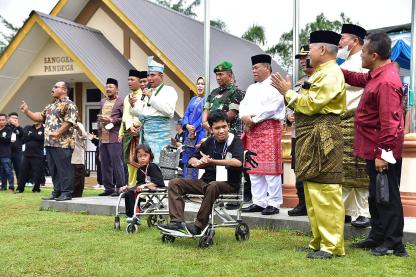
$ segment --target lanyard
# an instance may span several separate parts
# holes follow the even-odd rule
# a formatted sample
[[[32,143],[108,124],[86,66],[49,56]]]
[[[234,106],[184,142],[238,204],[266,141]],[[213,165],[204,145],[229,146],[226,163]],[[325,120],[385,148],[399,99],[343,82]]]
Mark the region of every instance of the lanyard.
[[[140,171],[145,175],[145,180],[147,177],[148,168],[149,164],[148,166],[147,164],[146,169],[144,172],[140,167]]]
[[[157,96],[161,89],[163,88],[164,84],[161,84],[160,86],[155,93],[154,96]]]
[[[228,148],[227,143],[228,142],[225,142],[222,153],[221,154],[221,158],[223,159],[225,158],[225,154]],[[214,138],[214,153],[216,149],[216,141]]]

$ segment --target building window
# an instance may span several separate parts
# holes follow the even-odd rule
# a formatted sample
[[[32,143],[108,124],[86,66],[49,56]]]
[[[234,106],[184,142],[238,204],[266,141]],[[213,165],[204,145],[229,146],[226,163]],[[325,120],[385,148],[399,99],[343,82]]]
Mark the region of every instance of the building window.
[[[101,100],[101,91],[98,89],[87,89],[86,92],[87,92],[86,94],[87,98],[87,102],[100,102]]]
[[[68,92],[68,96],[70,100],[74,102],[74,88],[71,87]]]

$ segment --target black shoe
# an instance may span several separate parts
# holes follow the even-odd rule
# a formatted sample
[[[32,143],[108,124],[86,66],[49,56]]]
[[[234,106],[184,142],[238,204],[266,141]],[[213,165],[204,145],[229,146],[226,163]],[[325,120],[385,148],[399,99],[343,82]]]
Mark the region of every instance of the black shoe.
[[[357,228],[366,228],[371,226],[370,219],[366,217],[362,216],[359,216],[357,219],[351,222],[351,225]]]
[[[39,190],[32,190],[33,193],[40,193],[41,192],[40,188]]]
[[[193,235],[199,235],[201,233],[201,229],[193,223],[186,223],[186,228],[189,232],[190,233]]]
[[[296,207],[291,210],[288,211],[288,215],[291,216],[305,216],[307,215],[307,211],[305,206],[303,205],[299,205],[299,203]]]
[[[225,209],[230,210],[235,210],[239,208],[239,204],[232,203],[228,203],[225,205]]]
[[[47,197],[42,197],[42,200],[54,200],[57,198],[53,195],[51,195]]]
[[[72,198],[71,196],[63,195],[59,196],[61,197],[55,198],[56,201],[64,201],[71,200]]]
[[[261,212],[265,209],[264,208],[259,206],[255,204],[251,204],[251,205],[245,208],[242,208],[241,211],[244,212],[250,213],[251,212]]]
[[[388,247],[383,246],[379,246],[370,250],[370,254],[374,255],[375,256],[384,256],[389,254],[393,254],[393,250],[388,248]]]
[[[114,197],[118,197],[120,194],[120,192],[114,191],[110,196]]]
[[[271,206],[267,206],[261,213],[263,215],[268,215],[279,214],[279,209],[275,207]]]
[[[295,250],[298,252],[309,252],[307,253],[316,252],[320,250],[315,250],[311,248],[308,246],[302,246],[304,247],[300,247]]]
[[[18,194],[22,193],[24,192],[20,190],[16,190],[15,193]]]
[[[409,256],[406,250],[404,245],[401,243],[399,246],[393,249],[393,254],[396,256],[403,257],[407,257]]]
[[[350,217],[352,216],[346,215],[345,216],[345,223],[351,223],[352,218]]]
[[[307,256],[307,258],[314,259],[329,259],[333,258],[333,254],[323,251],[319,250],[319,251],[309,253]]]
[[[174,223],[166,224],[158,224],[157,226],[160,230],[165,231],[177,231],[185,233],[189,233],[187,229],[185,227],[183,223],[177,222],[172,222]]]
[[[379,246],[381,244],[371,239],[367,239],[356,243],[352,243],[351,246],[352,248],[363,249],[373,249]]]
[[[9,189],[7,189],[11,192],[14,192],[15,191],[14,187],[9,187]]]
[[[108,196],[112,195],[113,192],[104,191],[103,193],[98,194],[98,196]]]

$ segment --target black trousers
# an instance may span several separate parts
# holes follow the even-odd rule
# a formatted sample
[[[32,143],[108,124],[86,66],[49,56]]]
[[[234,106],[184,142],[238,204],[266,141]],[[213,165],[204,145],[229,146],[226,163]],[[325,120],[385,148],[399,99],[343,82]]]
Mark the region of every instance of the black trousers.
[[[395,164],[389,164],[388,167],[387,174],[389,185],[389,203],[386,205],[378,204],[376,201],[376,179],[377,173],[374,160],[366,160],[367,168],[370,180],[369,189],[369,209],[371,217],[371,230],[369,234],[369,238],[391,249],[398,247],[402,244],[403,231],[404,223],[403,210],[401,201],[399,188],[400,184],[401,164],[401,159]]]
[[[47,156],[48,165],[52,180],[54,189],[51,196],[58,197],[61,195],[68,196],[72,197],[73,187],[73,179],[74,175],[71,160],[73,150],[69,148],[63,148],[53,147],[47,146],[49,147],[45,147]]]
[[[20,171],[22,159],[22,151],[16,151],[11,154],[11,161],[13,168],[15,172],[16,178],[18,180],[20,176]]]
[[[44,157],[29,157],[23,156],[20,168],[20,175],[18,181],[18,185],[17,190],[21,191],[23,192],[25,188],[25,184],[31,179],[34,185],[32,191],[40,191],[40,187],[41,183],[44,178]]]
[[[129,217],[133,217],[135,208],[134,206],[137,194],[135,191],[136,191],[136,187],[134,187],[130,189],[125,193],[125,206],[126,216]],[[144,200],[139,199],[139,203]]]
[[[300,181],[296,180],[296,184],[295,184],[299,201],[298,205],[300,206],[304,206],[306,207],[304,191],[304,185],[302,181]],[[295,169],[296,162],[295,157],[295,148],[296,138],[291,138],[291,154],[292,158],[291,163],[291,167],[294,171]]]
[[[85,166],[82,164],[73,164],[74,177],[73,182],[74,180],[72,197],[82,197],[83,189],[84,191],[85,181]]]

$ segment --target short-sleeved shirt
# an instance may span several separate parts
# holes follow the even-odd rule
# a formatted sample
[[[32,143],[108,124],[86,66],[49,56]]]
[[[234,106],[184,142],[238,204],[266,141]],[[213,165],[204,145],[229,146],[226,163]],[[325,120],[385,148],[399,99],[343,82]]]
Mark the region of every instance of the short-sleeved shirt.
[[[234,136],[230,143],[229,140],[225,142],[218,142],[212,135],[201,145],[200,150],[192,156],[200,160],[202,157],[201,152],[209,156],[214,159],[220,160],[226,159],[233,158],[237,159],[243,163],[244,157],[244,152],[243,145],[241,139],[236,136]],[[240,169],[235,170],[230,168],[231,169],[227,169],[227,182],[233,186],[238,188],[241,183],[242,173]],[[211,165],[205,168],[205,172],[201,178],[204,182],[208,183],[216,180],[216,165]]]
[[[46,106],[44,110],[41,113],[44,120],[45,126],[45,147],[49,146],[52,147],[65,148],[69,148],[73,149],[75,144],[73,135],[74,129],[72,126],[76,124],[76,120],[78,112],[76,105],[67,97],[55,100],[54,102]],[[57,138],[52,138],[46,134],[55,131],[61,127],[64,122],[68,122],[72,125],[67,131],[62,134]]]
[[[234,110],[239,111],[239,105],[242,100],[244,96],[243,92],[239,88],[233,84],[230,84],[226,87],[219,87],[215,89],[209,94],[205,103],[204,108],[210,112],[216,110],[221,110],[227,112],[230,110]],[[230,123],[230,132],[234,134],[239,134],[237,123],[238,115],[235,120]]]
[[[137,170],[137,174],[136,185],[141,185],[146,183],[146,172],[148,177],[150,177],[150,181],[159,187],[165,187],[165,186],[162,173],[159,167],[154,163],[150,163],[147,169],[147,173],[145,168],[140,168]]]

